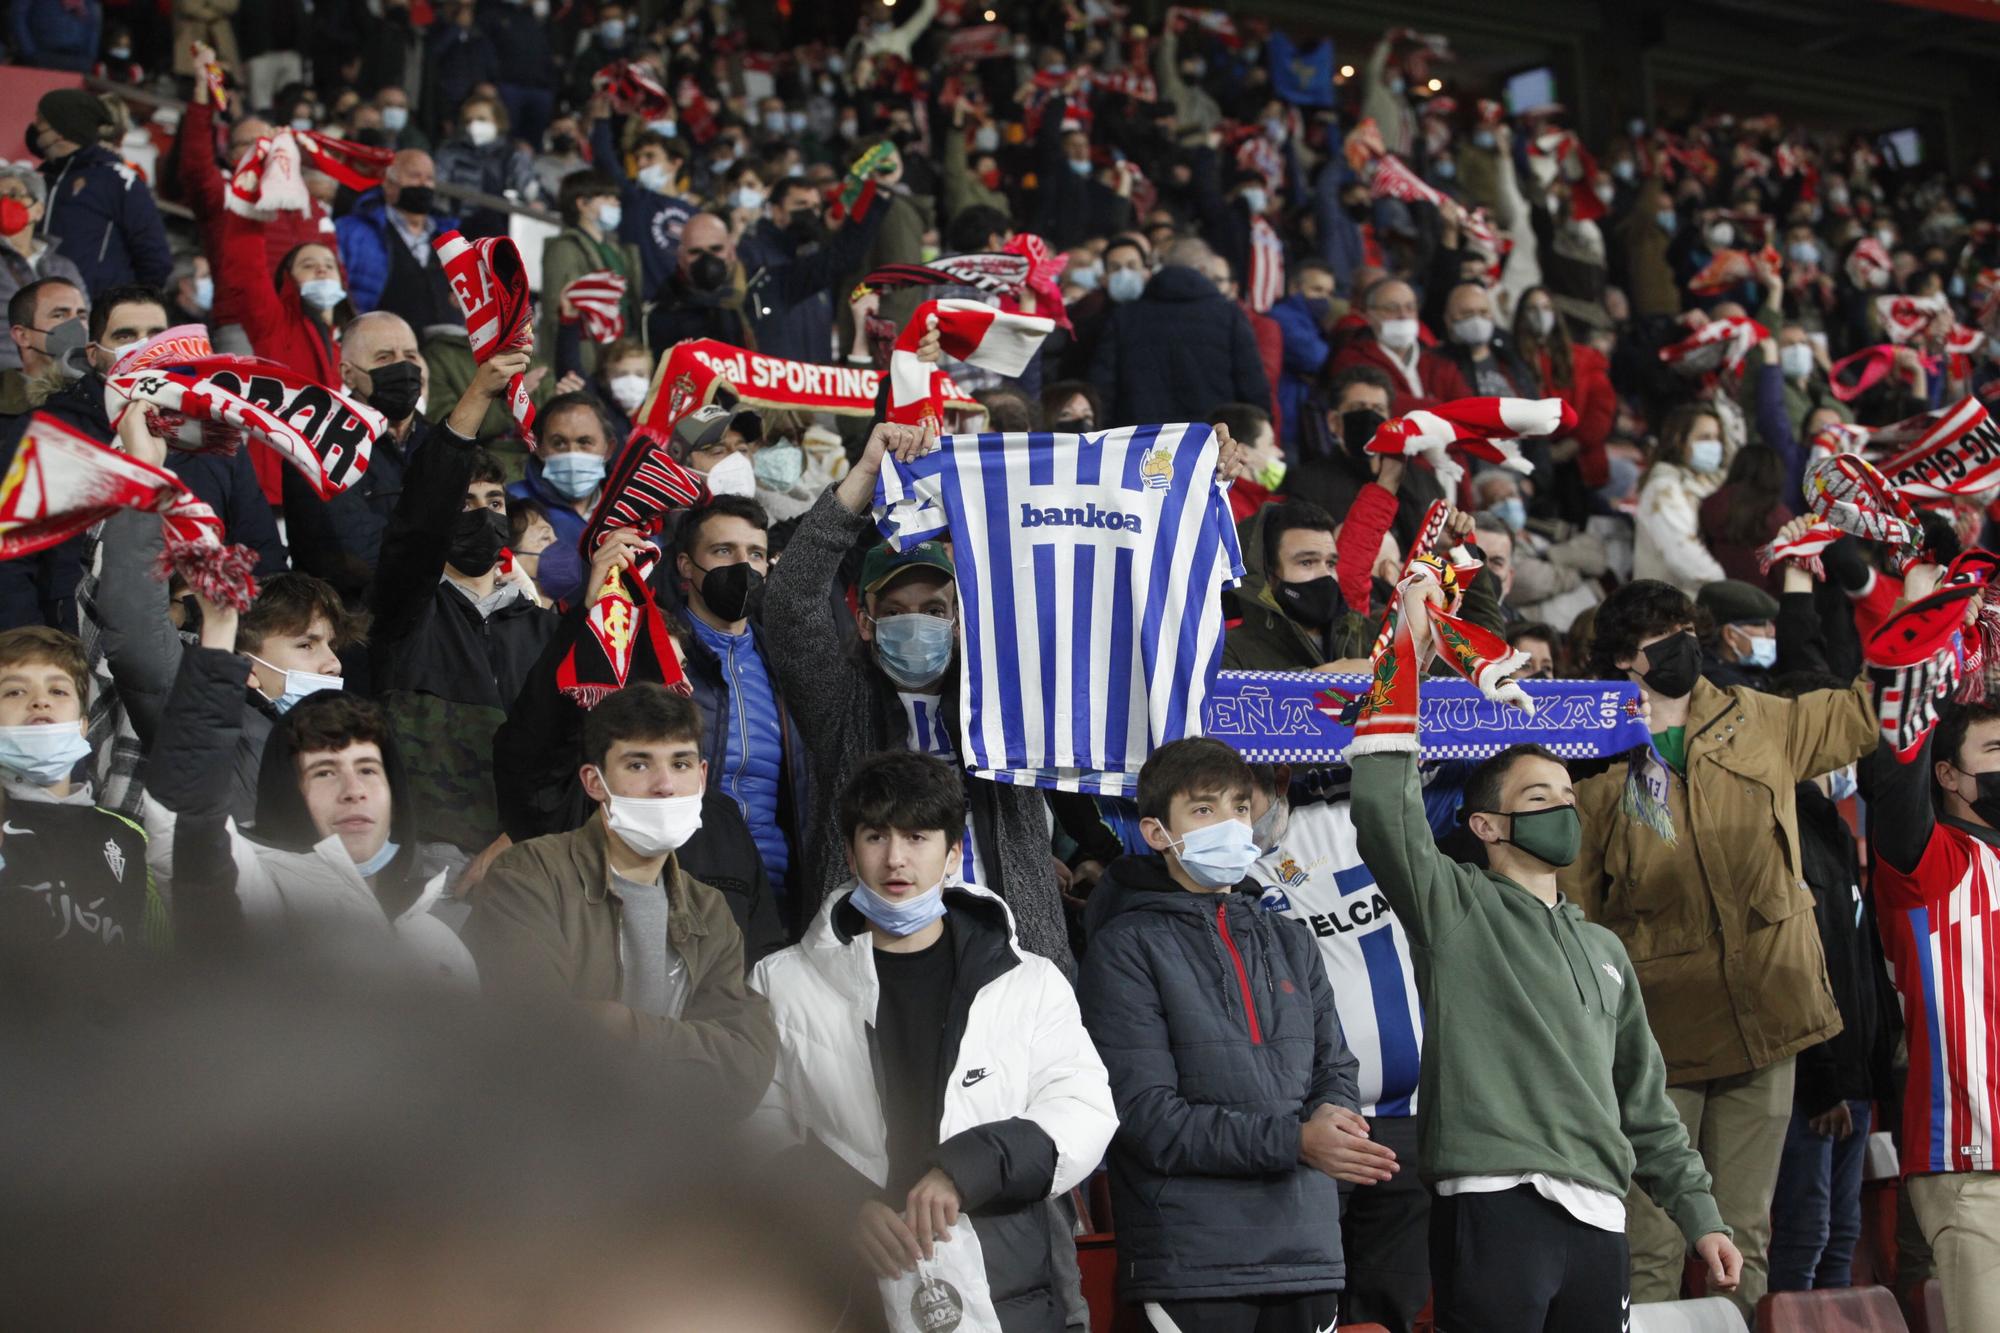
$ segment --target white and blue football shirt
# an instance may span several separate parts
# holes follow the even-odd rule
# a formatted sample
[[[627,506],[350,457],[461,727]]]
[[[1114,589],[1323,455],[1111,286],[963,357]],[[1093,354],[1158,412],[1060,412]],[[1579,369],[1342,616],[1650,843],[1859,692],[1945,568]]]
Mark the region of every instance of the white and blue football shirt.
[[[1215,480],[1218,447],[1210,426],[1179,424],[1129,427],[1089,434],[999,433],[943,436],[940,448],[907,465],[887,458],[875,493],[878,527],[896,550],[945,534],[951,541],[958,580],[963,761],[972,772],[998,781],[1116,795],[1134,794],[1138,770],[1153,747],[1201,732],[1202,705],[1221,659],[1224,632],[1219,592],[1240,580],[1244,568],[1226,492]]]

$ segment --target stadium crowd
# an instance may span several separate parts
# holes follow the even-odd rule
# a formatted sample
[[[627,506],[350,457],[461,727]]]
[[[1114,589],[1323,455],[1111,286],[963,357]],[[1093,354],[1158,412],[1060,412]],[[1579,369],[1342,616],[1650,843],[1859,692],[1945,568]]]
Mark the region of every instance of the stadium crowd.
[[[1952,1333],[2000,1328],[2000,718],[1991,399],[2000,393],[2000,202],[1990,168],[1905,164],[1886,140],[1722,113],[1642,120],[1586,144],[1560,106],[1514,108],[1453,83],[1446,38],[1395,29],[1354,62],[1219,9],[1173,8],[1150,30],[1099,2],[998,13],[943,0],[885,0],[852,25],[812,6],[547,0],[14,0],[5,37],[13,62],[110,80],[46,93],[24,133],[35,160],[0,167],[0,450],[0,897],[10,958],[185,958],[208,970],[290,950],[365,988],[421,981],[572,1015],[837,1200],[867,1328],[1081,1328],[1080,1231],[1115,1235],[1119,1297],[1157,1330],[1616,1329],[1635,1303],[1719,1292],[1750,1321],[1764,1296],[1852,1283],[1871,1133],[1893,1135],[1901,1180],[1900,1281],[1938,1277]],[[1341,765],[1252,763],[1216,738],[1163,738],[1122,790],[1059,790],[996,775],[967,748],[1002,725],[970,652],[1044,687],[1133,649],[995,538],[884,542],[883,512],[947,434],[1007,433],[1022,453],[1174,422],[1201,428],[1244,572],[1219,598],[1180,582],[1137,633],[1211,637],[1223,671],[1372,676],[1344,717],[1362,739]],[[1630,753],[1582,757],[1526,743],[1470,760],[1419,755],[1416,675],[1462,631],[1521,682],[1618,682],[1645,734]],[[1545,400],[1558,424],[1493,454],[1382,446],[1491,401]],[[976,588],[1005,570],[1040,587],[1038,657],[972,623]],[[1009,365],[955,331],[966,302],[1041,332]],[[943,408],[919,424],[898,410],[911,357]],[[203,406],[224,385],[279,422]],[[663,497],[653,525],[619,521],[636,496]]]

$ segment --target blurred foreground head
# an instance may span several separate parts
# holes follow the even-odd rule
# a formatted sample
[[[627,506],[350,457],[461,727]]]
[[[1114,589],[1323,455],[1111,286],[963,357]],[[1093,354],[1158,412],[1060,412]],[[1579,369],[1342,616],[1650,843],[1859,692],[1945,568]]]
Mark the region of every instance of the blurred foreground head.
[[[667,1333],[677,1330],[824,1330],[838,1323],[844,1260],[811,1244],[817,1210],[777,1196],[743,1166],[724,1118],[678,1101],[575,1024],[426,993],[353,995],[353,982],[300,977],[295,965],[283,979],[238,976],[199,986],[159,979],[120,995],[98,980],[86,997],[8,969],[0,996],[0,1168],[0,1235],[10,1276],[0,1287],[0,1328],[348,1333],[389,1329]]]

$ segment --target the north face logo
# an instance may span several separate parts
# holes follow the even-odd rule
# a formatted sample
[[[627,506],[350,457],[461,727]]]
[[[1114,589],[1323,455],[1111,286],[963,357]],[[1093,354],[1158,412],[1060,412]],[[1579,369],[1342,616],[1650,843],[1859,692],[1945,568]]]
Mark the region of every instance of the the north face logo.
[[[1607,976],[1622,988],[1624,982],[1622,976],[1614,965],[1606,962],[1600,965]]]
[[[1141,515],[1117,511],[1101,510],[1093,503],[1080,507],[1054,508],[1039,508],[1022,502],[1019,526],[1024,528],[1044,526],[1078,527],[1138,533],[1142,531]]]

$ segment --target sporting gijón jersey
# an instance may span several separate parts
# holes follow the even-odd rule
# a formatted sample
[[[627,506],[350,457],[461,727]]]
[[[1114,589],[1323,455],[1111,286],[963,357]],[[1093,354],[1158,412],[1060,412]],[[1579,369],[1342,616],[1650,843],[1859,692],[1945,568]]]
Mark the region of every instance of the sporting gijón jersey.
[[[1279,850],[1257,863],[1251,874],[1265,888],[1262,905],[1304,922],[1318,940],[1345,1038],[1358,1063],[1357,1076],[1361,1113],[1371,1116],[1408,1116],[1417,1112],[1423,1021],[1410,947],[1403,930],[1357,851],[1349,802],[1344,800],[1295,806]]]
[[[2000,981],[1994,970],[2000,955],[2000,859],[1995,848],[1961,828],[1939,821],[1915,870],[1907,875],[1878,859],[1874,879],[1878,919],[1903,1009],[1909,1057],[1901,1140],[1903,1174],[1997,1170],[1995,1127],[2000,1124],[2000,1045],[1996,1045],[1996,1025],[2000,1025]]]
[[[171,939],[165,907],[153,886],[146,857],[147,841],[140,826],[114,813],[91,805],[9,799],[0,826],[0,924],[10,941],[28,941],[67,950],[93,951],[102,948],[164,947]]]
[[[940,448],[908,464],[887,460],[875,494],[879,528],[898,550],[945,533],[951,538],[960,600],[962,755],[969,770],[992,780],[1114,795],[1133,795],[1139,769],[1152,748],[1200,731],[1203,702],[1221,658],[1224,627],[1218,593],[1242,577],[1242,561],[1226,493],[1214,483],[1218,446],[1208,425],[1135,426],[1096,434],[1000,433],[945,436]]]

